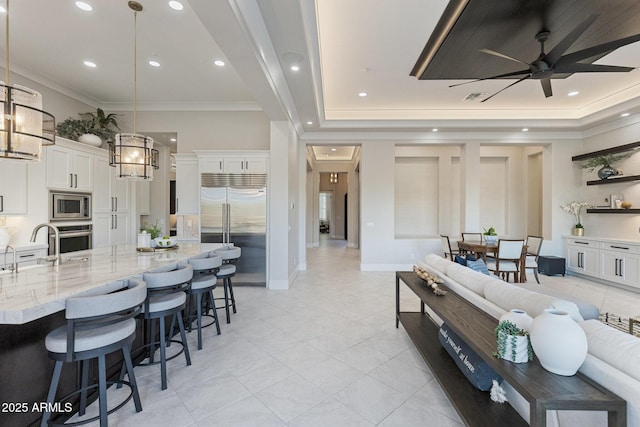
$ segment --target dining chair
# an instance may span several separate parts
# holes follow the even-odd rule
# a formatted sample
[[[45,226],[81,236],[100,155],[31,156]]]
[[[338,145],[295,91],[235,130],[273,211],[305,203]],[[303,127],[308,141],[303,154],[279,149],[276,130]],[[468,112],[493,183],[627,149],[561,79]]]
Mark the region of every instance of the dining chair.
[[[543,241],[543,237],[537,236],[528,235],[526,241],[527,248],[526,252],[525,265],[525,271],[524,273],[526,278],[526,270],[532,269],[537,283],[540,284],[538,273],[538,259],[541,247]]]
[[[466,232],[468,233],[463,232],[462,235],[462,239],[463,241],[476,242],[482,242],[482,233],[472,233]]]
[[[510,273],[514,273],[514,282],[519,282],[521,262],[522,261],[523,251],[525,240],[520,240],[500,239],[498,242],[498,246],[495,261],[494,259],[487,261],[488,270],[508,281]]]
[[[448,236],[444,235],[440,235],[441,244],[445,259],[446,258],[450,258],[451,261],[454,261],[454,256],[460,254],[460,250],[458,249],[452,249],[450,240]]]

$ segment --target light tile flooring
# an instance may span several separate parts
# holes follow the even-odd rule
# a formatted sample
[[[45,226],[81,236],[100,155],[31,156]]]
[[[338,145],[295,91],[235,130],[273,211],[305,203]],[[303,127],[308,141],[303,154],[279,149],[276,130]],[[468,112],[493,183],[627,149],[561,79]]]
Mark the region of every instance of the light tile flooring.
[[[289,291],[274,291],[253,287],[235,287],[238,310],[229,325],[222,321],[222,336],[215,336],[213,326],[205,329],[203,351],[196,350],[196,333],[188,334],[193,365],[187,367],[182,356],[169,363],[169,389],[161,392],[158,366],[135,368],[144,410],[135,414],[132,402],[109,417],[110,425],[125,426],[372,426],[458,426],[462,423],[429,370],[413,347],[404,330],[395,328],[395,299],[394,272],[359,272],[359,251],[346,248],[343,241],[324,240],[321,247],[308,250],[308,270],[300,273]],[[541,283],[596,304],[602,310],[625,316],[639,314],[640,295],[571,277],[551,277],[540,275]],[[418,309],[419,303],[409,290],[402,292],[402,308]],[[114,402],[122,392],[111,388],[108,395]]]

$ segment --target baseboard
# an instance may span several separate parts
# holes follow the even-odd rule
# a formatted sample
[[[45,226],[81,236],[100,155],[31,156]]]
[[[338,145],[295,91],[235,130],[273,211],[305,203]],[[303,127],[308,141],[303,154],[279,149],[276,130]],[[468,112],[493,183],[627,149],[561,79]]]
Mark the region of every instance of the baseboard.
[[[307,265],[305,261],[304,263],[300,263],[298,266],[298,270],[301,271],[306,271],[307,269]]]
[[[293,284],[294,283],[296,279],[298,274],[299,268],[296,268],[289,276],[289,281],[288,279],[289,284]]]
[[[268,284],[268,288],[271,290],[288,290],[289,288],[289,280],[269,280]]]
[[[360,246],[356,243],[348,243],[347,247],[348,246],[350,248],[357,248]]]
[[[412,271],[413,264],[360,264],[360,270],[363,271]]]

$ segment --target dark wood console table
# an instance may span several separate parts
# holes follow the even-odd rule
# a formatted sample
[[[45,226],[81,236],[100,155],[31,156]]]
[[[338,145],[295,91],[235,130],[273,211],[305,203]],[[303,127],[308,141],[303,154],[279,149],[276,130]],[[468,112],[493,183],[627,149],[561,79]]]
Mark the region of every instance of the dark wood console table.
[[[526,422],[508,403],[502,404],[491,401],[489,393],[478,390],[469,383],[438,340],[439,327],[425,312],[426,305],[457,334],[486,362],[530,403],[530,426],[546,427],[546,410],[581,410],[608,411],[608,427],[623,427],[627,425],[626,401],[579,373],[568,377],[557,375],[545,370],[536,358],[533,362],[516,364],[492,356],[496,348],[495,331],[498,321],[449,289],[442,285],[449,292],[444,296],[436,296],[414,272],[396,272],[396,327],[401,323],[467,426],[494,426],[498,425],[527,426]],[[422,300],[418,312],[400,311],[400,284],[401,280]]]

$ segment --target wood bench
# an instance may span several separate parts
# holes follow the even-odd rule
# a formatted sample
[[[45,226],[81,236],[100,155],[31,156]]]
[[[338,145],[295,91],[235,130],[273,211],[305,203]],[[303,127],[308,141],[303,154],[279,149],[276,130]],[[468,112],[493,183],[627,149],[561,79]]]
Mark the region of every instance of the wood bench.
[[[527,426],[526,422],[508,403],[502,404],[491,401],[489,393],[481,391],[472,386],[437,339],[439,327],[426,313],[426,305],[461,338],[489,365],[530,403],[530,426],[546,426],[546,410],[581,410],[608,411],[608,427],[626,427],[626,401],[579,373],[569,377],[557,375],[545,370],[535,357],[533,362],[518,364],[494,357],[493,353],[496,349],[495,329],[498,321],[443,285],[439,285],[449,292],[444,296],[436,296],[414,272],[396,272],[396,327],[401,323],[466,425],[473,426],[494,426],[498,425]],[[418,312],[400,311],[400,284],[402,280],[421,300]]]

